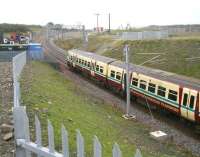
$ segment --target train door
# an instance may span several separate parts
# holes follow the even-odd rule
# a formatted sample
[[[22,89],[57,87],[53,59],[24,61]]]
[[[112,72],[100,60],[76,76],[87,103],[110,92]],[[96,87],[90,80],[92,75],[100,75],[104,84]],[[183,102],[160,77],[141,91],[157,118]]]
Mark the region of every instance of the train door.
[[[188,89],[189,88],[183,88],[183,94],[181,106],[181,116],[182,116],[190,120],[194,121],[195,119],[195,113],[196,103],[197,95],[197,91]]]
[[[75,65],[77,57],[75,56],[73,56],[72,63],[73,67],[75,67]]]
[[[94,76],[95,76],[95,62],[92,62],[91,60],[91,69],[90,67],[91,71],[91,75]]]
[[[200,93],[199,91],[198,98],[198,107],[197,114],[199,115],[197,115],[200,121]]]

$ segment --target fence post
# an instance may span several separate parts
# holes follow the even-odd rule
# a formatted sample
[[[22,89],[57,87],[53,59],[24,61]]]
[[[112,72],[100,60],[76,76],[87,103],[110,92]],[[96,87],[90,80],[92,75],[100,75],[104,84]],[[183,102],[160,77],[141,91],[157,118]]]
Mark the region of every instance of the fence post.
[[[54,130],[52,125],[50,121],[48,119],[48,137],[49,151],[50,153],[54,153],[55,152],[54,141]]]
[[[25,107],[19,106],[21,107],[14,107],[13,111],[14,119],[14,130],[15,140],[19,139],[23,139],[27,142],[29,142],[30,141],[29,130],[28,118],[26,114],[26,112],[24,108]],[[16,157],[30,157],[30,152],[28,152],[17,144],[16,147]]]
[[[62,132],[61,130],[62,134],[62,149],[63,157],[69,157],[69,150],[68,137],[68,133],[65,128],[63,124],[62,126],[62,130],[61,128]]]
[[[142,157],[142,155],[139,149],[137,149],[135,155],[135,157]]]
[[[77,132],[77,136],[76,134],[77,140],[77,157],[84,157],[84,140],[79,130],[75,131]]]
[[[113,147],[113,152],[112,150],[113,154],[113,157],[121,157],[122,155],[121,151],[118,144],[116,142]]]
[[[102,148],[101,144],[98,139],[97,136],[94,136],[94,141],[93,145],[94,149],[93,147],[94,151],[94,157],[102,157]]]
[[[36,141],[37,147],[42,147],[42,143],[41,132],[41,125],[39,120],[37,116],[35,114],[35,127],[36,137]],[[36,156],[40,157],[42,156],[38,155]]]

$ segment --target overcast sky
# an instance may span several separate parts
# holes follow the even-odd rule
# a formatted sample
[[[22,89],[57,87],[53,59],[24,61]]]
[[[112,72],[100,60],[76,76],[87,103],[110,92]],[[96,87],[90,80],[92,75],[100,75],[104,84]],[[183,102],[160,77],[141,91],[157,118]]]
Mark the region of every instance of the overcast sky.
[[[99,25],[108,28],[108,13],[111,13],[111,28],[118,28],[121,24],[124,26],[128,23],[134,27],[150,25],[155,24],[160,25],[183,24],[200,24],[200,0],[1,0],[0,6],[0,23],[14,23],[35,24],[39,24],[43,25],[50,21],[67,25],[80,23],[85,24],[87,28],[91,28],[96,26],[96,18],[95,13],[100,13],[99,20]]]

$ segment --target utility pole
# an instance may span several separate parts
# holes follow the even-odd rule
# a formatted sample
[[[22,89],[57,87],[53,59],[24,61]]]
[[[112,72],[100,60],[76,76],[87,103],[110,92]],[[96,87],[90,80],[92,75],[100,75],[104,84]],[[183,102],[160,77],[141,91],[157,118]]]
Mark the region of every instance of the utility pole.
[[[110,23],[110,12],[109,15],[109,28],[108,32],[110,33],[111,32]]]
[[[85,29],[85,25],[82,26],[83,40],[83,44],[84,48],[86,48],[88,41],[88,35],[86,30]]]
[[[126,56],[126,95],[127,93],[126,98],[126,114],[122,116],[126,119],[135,119],[135,116],[130,114],[130,85],[129,78],[130,80],[129,69],[129,46],[126,44],[124,48],[124,52]]]
[[[130,105],[130,91],[129,84],[130,86],[129,79],[129,49],[128,45],[125,45],[124,49],[126,56],[126,85],[127,99],[127,104],[126,111],[127,117],[129,115]]]
[[[95,13],[95,14],[97,17],[97,32],[99,32],[99,25],[98,18],[100,14],[99,13]]]
[[[49,35],[49,26],[47,26],[46,29],[46,38],[48,41]]]

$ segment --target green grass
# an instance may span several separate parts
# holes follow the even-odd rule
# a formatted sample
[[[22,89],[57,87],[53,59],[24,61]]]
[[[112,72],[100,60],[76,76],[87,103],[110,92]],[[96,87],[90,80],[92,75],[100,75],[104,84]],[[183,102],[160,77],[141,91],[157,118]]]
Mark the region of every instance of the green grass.
[[[200,36],[197,35],[183,36],[172,37],[173,38],[162,40],[156,40],[134,41],[119,41],[121,40],[116,41],[112,40],[108,35],[104,40],[104,36],[93,36],[89,38],[88,46],[84,48],[81,46],[81,42],[74,41],[70,48],[76,47],[77,48],[81,48],[107,56],[121,60],[124,60],[123,52],[123,48],[126,43],[130,46],[130,62],[137,64],[141,64],[150,59],[158,55],[149,53],[162,53],[159,58],[156,59],[156,62],[150,62],[143,65],[153,68],[175,73],[196,78],[200,79],[200,71],[199,73],[200,65],[200,59],[195,61],[188,61],[184,59],[194,57],[200,57]],[[66,46],[70,43],[70,39],[66,41],[62,41],[62,45],[57,41],[57,45],[67,50]],[[148,53],[146,54],[139,54],[141,53]]]
[[[192,62],[186,61],[185,58],[195,57],[200,56],[199,51],[200,53],[200,40],[198,39],[184,39],[174,40],[170,39],[172,40],[163,40],[141,41],[130,41],[126,42],[126,43],[130,45],[130,61],[133,63],[137,64],[141,64],[146,61],[158,55],[156,54],[148,54],[149,53],[163,53],[157,60],[157,62],[150,62],[145,64],[145,66],[151,67],[157,69],[159,69],[175,73],[192,77],[200,79],[200,71],[199,73],[200,65],[200,60]],[[125,42],[124,42],[118,44],[116,48],[117,50],[106,51],[103,55],[123,60],[122,49]],[[138,54],[141,53],[147,53],[146,55],[142,54]]]
[[[150,128],[136,121],[128,121],[121,118],[122,112],[115,108],[113,108],[111,104],[107,104],[101,99],[93,97],[84,93],[80,86],[74,84],[63,76],[49,64],[40,62],[30,62],[24,69],[21,80],[22,90],[22,103],[27,106],[28,114],[30,118],[31,130],[33,133],[33,120],[34,114],[39,115],[42,125],[43,133],[42,131],[43,142],[47,144],[47,131],[46,127],[47,119],[51,120],[54,127],[56,148],[60,150],[60,130],[61,124],[64,124],[69,133],[70,147],[71,152],[74,154],[76,148],[75,141],[75,130],[79,128],[85,140],[87,157],[92,156],[92,141],[93,135],[97,135],[99,138],[103,146],[103,156],[106,157],[111,156],[112,146],[116,141],[120,146],[124,157],[130,157],[134,154],[136,147],[140,148],[144,157],[185,157],[192,156],[191,153],[179,146],[177,146],[169,142],[158,142],[150,138],[149,134]],[[35,138],[33,134],[31,138]]]
[[[86,45],[84,45],[83,40],[79,38],[74,39],[60,40],[56,40],[55,43],[59,46],[65,49],[66,50],[68,50],[74,48],[85,49],[83,50],[94,52],[101,48],[104,45],[108,43],[111,43],[112,42],[112,38],[108,35],[101,35],[95,36],[97,35],[91,35],[88,40],[89,40],[88,44]]]

